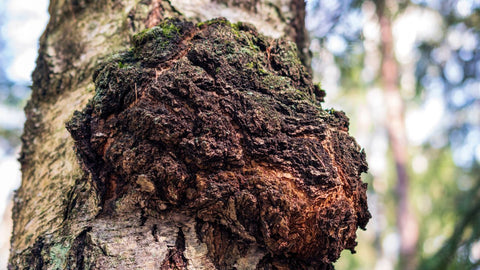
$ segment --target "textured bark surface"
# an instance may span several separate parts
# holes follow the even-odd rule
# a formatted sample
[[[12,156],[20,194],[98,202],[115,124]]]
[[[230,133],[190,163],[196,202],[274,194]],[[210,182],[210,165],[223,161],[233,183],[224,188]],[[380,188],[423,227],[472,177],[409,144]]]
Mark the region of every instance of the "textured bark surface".
[[[32,98],[26,109],[27,118],[21,159],[23,176],[22,185],[15,196],[14,227],[9,269],[276,269],[329,268],[343,248],[354,249],[356,228],[365,226],[369,216],[366,206],[365,189],[358,176],[366,169],[364,155],[348,133],[348,123],[343,113],[322,111],[319,104],[324,93],[313,86],[308,74],[297,57],[298,49],[286,40],[296,41],[292,28],[301,26],[294,22],[292,6],[302,6],[303,1],[258,1],[246,7],[242,1],[198,1],[198,10],[213,8],[210,14],[191,15],[194,20],[203,20],[216,13],[220,4],[226,14],[252,14],[243,18],[255,23],[260,15],[267,19],[257,30],[263,33],[283,33],[285,40],[273,40],[256,32],[255,28],[246,24],[231,24],[223,20],[196,25],[174,20],[161,23],[164,17],[181,17],[191,12],[191,1],[53,1],[50,6],[51,20],[40,42],[39,56],[33,78]],[[141,31],[160,22],[162,27]],[[67,121],[71,134],[64,128]]]

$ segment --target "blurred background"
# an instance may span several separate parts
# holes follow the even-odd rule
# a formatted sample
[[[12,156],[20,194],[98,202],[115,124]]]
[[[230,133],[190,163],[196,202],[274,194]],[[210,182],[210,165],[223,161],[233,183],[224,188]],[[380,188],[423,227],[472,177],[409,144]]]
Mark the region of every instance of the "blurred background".
[[[306,24],[311,36],[314,78],[327,93],[326,102],[322,107],[345,111],[351,120],[351,133],[365,150],[370,168],[363,180],[369,184],[368,197],[372,218],[365,231],[359,231],[357,252],[354,256],[345,250],[336,265],[336,269],[480,269],[480,0],[406,0],[400,1],[308,0]],[[47,0],[0,0],[0,218],[0,269],[6,269],[11,222],[10,215],[13,192],[20,184],[20,167],[17,161],[24,118],[23,108],[29,95],[30,76],[35,64],[38,40],[48,20]]]
[[[311,33],[314,77],[327,92],[325,108],[343,109],[351,120],[351,133],[365,149],[370,169],[364,180],[369,184],[368,199],[372,218],[365,232],[359,232],[357,255],[345,250],[335,266],[339,269],[480,269],[480,0],[440,0],[360,1],[312,0],[307,2],[308,10],[307,27]]]
[[[20,184],[21,177],[19,164],[17,160],[20,149],[20,137],[25,119],[23,110],[30,93],[31,80],[30,76],[35,66],[38,47],[38,40],[46,25],[48,20],[47,6],[48,8],[48,0],[0,0],[0,220],[0,270],[6,269],[8,257],[10,235],[12,226],[11,215],[13,192]]]

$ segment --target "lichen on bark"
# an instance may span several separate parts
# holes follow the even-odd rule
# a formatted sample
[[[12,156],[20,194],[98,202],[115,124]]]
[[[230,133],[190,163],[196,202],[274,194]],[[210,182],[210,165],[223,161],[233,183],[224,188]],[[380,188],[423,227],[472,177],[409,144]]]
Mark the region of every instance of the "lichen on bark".
[[[123,196],[133,192],[142,194],[145,203],[138,207],[161,213],[180,212],[195,219],[198,238],[207,245],[210,258],[219,269],[232,269],[235,260],[245,255],[249,243],[256,242],[266,254],[256,266],[260,269],[307,269],[328,269],[344,249],[354,251],[357,227],[364,229],[370,217],[366,200],[366,184],[361,182],[360,175],[367,170],[364,152],[348,134],[348,119],[342,112],[324,111],[320,104],[325,93],[313,84],[310,76],[298,58],[295,44],[281,39],[271,39],[259,34],[253,26],[242,23],[232,24],[223,18],[196,24],[171,18],[134,36],[132,49],[114,55],[99,65],[94,75],[96,94],[84,110],[74,114],[67,127],[75,141],[76,149],[85,170],[92,175],[93,183],[101,197],[102,215],[114,215]]]

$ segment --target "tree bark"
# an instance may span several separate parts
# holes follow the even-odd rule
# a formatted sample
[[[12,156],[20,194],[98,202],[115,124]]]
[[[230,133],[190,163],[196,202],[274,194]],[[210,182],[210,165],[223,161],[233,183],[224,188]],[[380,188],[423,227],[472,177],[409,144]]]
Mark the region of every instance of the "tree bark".
[[[50,21],[41,39],[37,67],[33,74],[32,97],[28,104],[21,159],[23,176],[21,188],[16,193],[13,214],[14,223],[9,269],[330,269],[344,248],[354,250],[357,227],[364,228],[370,217],[366,202],[366,184],[361,183],[360,174],[367,169],[364,153],[348,134],[348,120],[342,112],[324,112],[320,106],[324,93],[312,84],[310,76],[298,57],[308,63],[307,38],[303,24],[304,1],[64,1],[52,0],[49,7]],[[223,15],[233,22],[241,20],[252,23],[232,23],[224,19],[202,21]],[[285,38],[276,41],[266,35]]]

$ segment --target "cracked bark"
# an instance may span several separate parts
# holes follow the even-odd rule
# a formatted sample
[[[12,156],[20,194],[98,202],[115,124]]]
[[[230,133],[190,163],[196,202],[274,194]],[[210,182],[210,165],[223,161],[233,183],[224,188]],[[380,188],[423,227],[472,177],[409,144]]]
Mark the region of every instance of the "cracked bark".
[[[303,7],[303,1],[258,1],[246,6],[240,1],[219,2],[199,1],[195,11],[189,1],[52,1],[50,7],[51,19],[41,40],[37,67],[33,75],[33,93],[26,109],[27,116],[21,160],[23,176],[22,185],[15,198],[14,229],[9,269],[330,269],[343,249],[354,250],[356,228],[364,228],[369,218],[366,201],[366,185],[360,182],[360,174],[366,170],[365,154],[348,134],[348,120],[342,112],[323,111],[320,106],[324,93],[312,84],[310,76],[297,56],[300,51],[291,41],[306,40],[292,29],[304,30],[292,6]],[[219,5],[223,7],[223,15],[245,13],[258,28],[246,23],[232,23],[222,18],[197,24],[184,20],[180,13],[195,21],[202,21],[218,13]],[[280,33],[287,37],[277,40],[266,36]],[[266,18],[264,25],[258,25],[258,17]],[[160,25],[142,32],[145,26]]]

